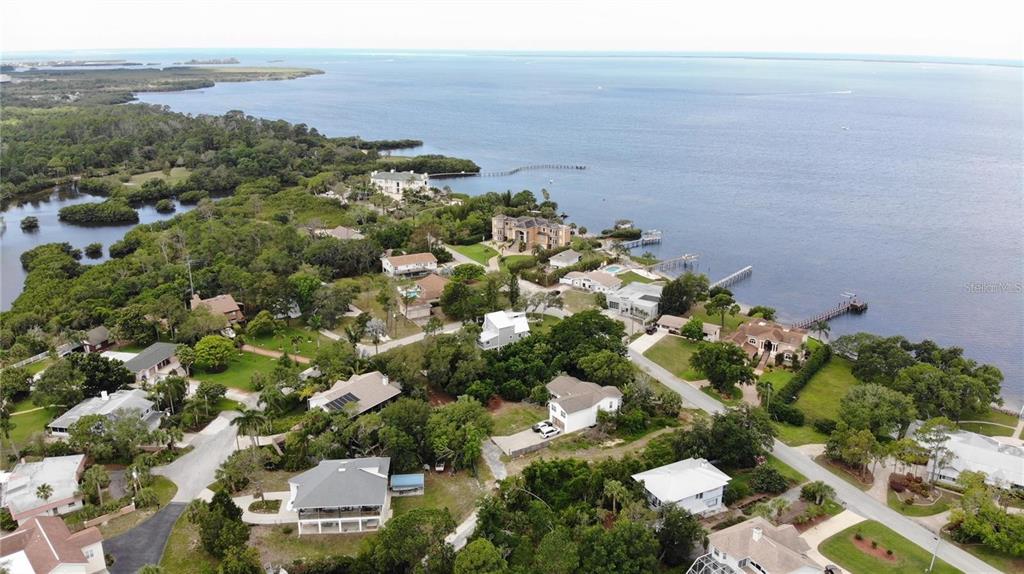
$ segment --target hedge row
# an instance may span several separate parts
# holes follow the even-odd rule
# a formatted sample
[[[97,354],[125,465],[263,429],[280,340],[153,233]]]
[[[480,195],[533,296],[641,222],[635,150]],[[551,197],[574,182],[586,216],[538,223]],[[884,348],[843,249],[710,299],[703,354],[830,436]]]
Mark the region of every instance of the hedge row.
[[[810,358],[806,361],[802,367],[795,375],[783,388],[778,395],[779,400],[786,403],[791,403],[795,401],[798,395],[816,373],[828,363],[832,355],[832,348],[828,345],[822,345],[813,352]]]

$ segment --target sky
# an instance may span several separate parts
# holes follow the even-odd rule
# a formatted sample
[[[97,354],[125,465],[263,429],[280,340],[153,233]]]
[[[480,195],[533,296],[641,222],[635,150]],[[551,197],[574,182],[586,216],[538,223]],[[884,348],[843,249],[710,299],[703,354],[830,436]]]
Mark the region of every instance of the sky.
[[[599,51],[752,52],[907,55],[1021,60],[1024,49],[1024,0],[717,0],[591,0],[418,0],[47,0],[0,0],[0,48],[3,52],[191,48],[285,48]]]

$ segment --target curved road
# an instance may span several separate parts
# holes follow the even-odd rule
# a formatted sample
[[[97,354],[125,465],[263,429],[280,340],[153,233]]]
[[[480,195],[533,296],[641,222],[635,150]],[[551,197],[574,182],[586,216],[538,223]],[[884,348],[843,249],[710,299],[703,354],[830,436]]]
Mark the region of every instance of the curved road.
[[[833,474],[796,449],[776,440],[773,455],[811,480],[821,480],[834,488],[838,498],[845,502],[848,508],[867,518],[882,523],[930,553],[935,549],[936,537],[927,528],[889,508],[864,492]],[[686,402],[710,413],[722,412],[726,409],[721,403],[700,391],[634,350],[629,349],[629,358],[643,370],[683,397]],[[969,574],[998,572],[996,569],[950,543],[939,544],[937,555],[951,565]]]

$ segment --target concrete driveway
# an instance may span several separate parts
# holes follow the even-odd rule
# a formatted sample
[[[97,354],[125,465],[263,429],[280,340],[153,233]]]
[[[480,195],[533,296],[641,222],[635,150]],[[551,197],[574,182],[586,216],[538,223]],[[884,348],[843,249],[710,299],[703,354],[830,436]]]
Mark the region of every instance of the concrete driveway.
[[[187,503],[198,496],[206,486],[214,482],[216,469],[236,449],[237,428],[229,422],[239,414],[232,411],[222,413],[196,435],[192,443],[194,449],[168,465],[153,469],[153,473],[167,477],[177,485],[178,490],[172,501]]]
[[[504,454],[512,456],[516,453],[523,454],[524,449],[528,452],[532,449],[557,437],[563,436],[562,432],[548,439],[543,438],[540,434],[535,432],[531,429],[527,429],[511,435],[503,436],[494,436],[490,438],[501,450]]]
[[[115,558],[115,562],[109,569],[110,574],[134,574],[143,566],[149,564],[159,564],[172,528],[188,504],[172,502],[136,527],[117,537],[104,541],[104,550]]]

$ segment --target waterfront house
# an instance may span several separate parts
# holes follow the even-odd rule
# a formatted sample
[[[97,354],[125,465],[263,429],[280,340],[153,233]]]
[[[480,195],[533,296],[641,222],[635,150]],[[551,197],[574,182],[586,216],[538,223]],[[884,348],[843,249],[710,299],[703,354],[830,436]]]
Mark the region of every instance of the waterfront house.
[[[49,516],[36,516],[20,525],[14,532],[0,537],[0,569],[13,574],[94,574],[106,572],[106,566],[102,535],[98,528],[94,526],[72,533],[62,518]]]
[[[824,569],[808,557],[810,547],[793,525],[787,524],[776,526],[760,516],[708,534],[707,553],[699,557],[686,574],[821,574]]]
[[[612,274],[601,271],[591,271],[587,272],[573,271],[568,273],[558,281],[562,284],[569,285],[575,288],[590,292],[601,293],[610,293],[619,289],[622,285],[622,281]]]
[[[483,351],[497,349],[524,338],[529,335],[530,329],[526,314],[522,312],[497,311],[485,314],[483,328],[478,339],[478,344]]]
[[[191,309],[194,310],[200,307],[206,307],[211,313],[224,315],[230,323],[236,323],[243,322],[245,318],[240,305],[231,294],[223,294],[207,299],[203,299],[197,294],[193,294],[191,301]]]
[[[424,275],[437,271],[438,267],[438,263],[436,257],[430,252],[393,256],[386,256],[381,258],[383,271],[387,275],[393,277],[407,277]]]
[[[758,353],[767,353],[769,360],[781,353],[785,361],[790,361],[795,353],[800,352],[801,347],[808,337],[808,332],[803,329],[791,328],[774,322],[761,319],[757,319],[741,324],[729,338],[734,343],[741,347],[751,356]]]
[[[139,353],[124,361],[124,367],[134,374],[137,383],[148,381],[157,381],[167,376],[177,374],[180,365],[176,356],[177,347],[174,343],[158,342],[151,345]]]
[[[969,471],[985,473],[987,484],[1004,488],[1024,489],[1024,447],[1001,442],[991,437],[968,431],[951,432],[943,446],[951,456],[935,470],[935,460],[929,460],[927,468],[929,476],[935,476],[944,482],[955,483],[961,473]]]
[[[78,483],[85,466],[85,455],[77,455],[48,457],[36,462],[19,462],[10,473],[1,473],[0,490],[0,506],[7,508],[13,519],[22,524],[37,516],[55,516],[64,515],[82,508],[82,496],[79,492]],[[37,495],[37,489],[44,484],[49,485],[52,491],[50,496],[44,500]]]
[[[438,303],[448,280],[434,273],[432,273],[407,286],[401,286],[397,287],[399,295],[399,310],[407,318],[411,320],[429,318],[431,311],[432,305]]]
[[[641,321],[645,322],[654,320],[659,314],[659,308],[662,286],[658,285],[635,282],[626,285],[615,291],[607,294],[607,302],[608,308]]]
[[[321,237],[332,237],[339,240],[357,240],[365,238],[358,230],[342,226],[338,226],[330,229],[319,229],[314,233]]]
[[[671,334],[676,335],[681,335],[682,328],[689,322],[690,318],[664,314],[657,320],[657,326],[661,329],[667,331]],[[702,331],[705,341],[713,342],[718,341],[720,337],[721,327],[717,324],[702,322]]]
[[[582,255],[574,250],[570,249],[549,257],[548,263],[550,267],[557,269],[568,267],[577,263],[581,260]]]
[[[112,339],[110,331],[105,326],[101,325],[86,331],[84,339],[81,342],[84,353],[92,353],[101,352],[115,343]]]
[[[298,513],[298,534],[352,533],[378,530],[386,521],[390,512],[389,468],[391,459],[385,457],[336,460],[323,460],[314,468],[298,475],[289,480],[290,493],[286,509]]]
[[[103,390],[100,396],[87,399],[76,405],[58,417],[47,425],[48,432],[53,436],[64,437],[68,436],[68,429],[81,418],[88,415],[100,415],[110,419],[120,416],[136,416],[142,419],[149,430],[154,430],[159,427],[160,422],[163,412],[154,409],[155,403],[148,399],[147,393],[140,389],[123,389],[110,394]]]
[[[401,395],[401,387],[391,382],[389,377],[377,371],[368,373],[352,375],[347,381],[337,381],[330,389],[314,394],[308,401],[310,410],[320,408],[326,412],[333,413],[341,411],[348,412],[353,417],[379,408],[389,401]]]
[[[650,507],[657,508],[666,504],[675,505],[695,515],[704,516],[711,515],[725,510],[723,499],[724,489],[731,479],[705,459],[689,458],[633,475],[632,479],[643,485]]]
[[[618,388],[611,386],[602,386],[592,382],[588,382],[566,375],[559,375],[545,386],[552,397],[549,401],[549,420],[564,433],[571,433],[597,425],[599,411],[616,412],[621,405],[622,393]]]
[[[392,171],[375,171],[370,174],[370,184],[387,197],[401,203],[405,192],[424,193],[429,190],[430,184],[428,174],[418,174],[412,171],[405,171],[400,172]]]
[[[492,236],[494,241],[501,243],[509,243],[518,246],[520,251],[528,251],[538,246],[544,249],[552,249],[569,245],[572,238],[572,229],[564,224],[533,216],[510,217],[500,213],[492,218]]]

